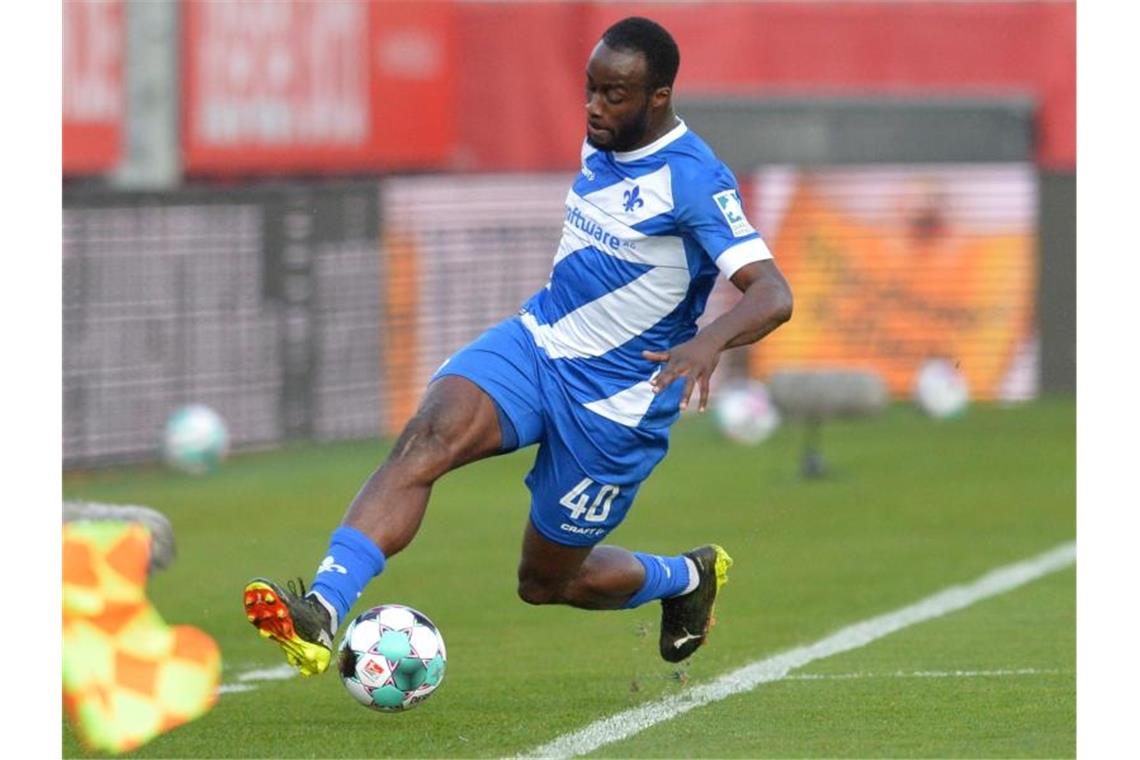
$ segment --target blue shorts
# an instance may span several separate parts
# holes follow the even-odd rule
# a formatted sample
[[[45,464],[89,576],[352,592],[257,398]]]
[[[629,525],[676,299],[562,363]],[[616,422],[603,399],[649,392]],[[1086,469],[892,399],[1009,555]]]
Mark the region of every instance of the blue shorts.
[[[525,481],[531,493],[530,520],[538,532],[552,542],[569,546],[591,546],[602,540],[623,521],[643,480],[664,456],[668,445],[667,430],[647,431],[622,425],[589,411],[570,396],[551,361],[540,350],[519,320],[513,317],[493,327],[448,359],[431,379],[452,375],[468,378],[488,394],[515,434],[512,442],[507,423],[502,425],[508,450],[539,444],[535,462]]]

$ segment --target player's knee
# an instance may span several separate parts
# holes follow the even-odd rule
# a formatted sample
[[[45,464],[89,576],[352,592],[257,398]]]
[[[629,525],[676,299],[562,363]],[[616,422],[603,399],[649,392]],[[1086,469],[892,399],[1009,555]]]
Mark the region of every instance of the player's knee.
[[[453,468],[457,460],[457,448],[449,431],[430,415],[418,414],[407,425],[393,448],[390,460],[410,469],[418,480],[432,481]]]
[[[561,596],[565,603],[575,606],[581,606],[594,599],[602,598],[609,593],[605,586],[598,583],[596,576],[581,575],[569,581],[562,590]]]
[[[555,584],[550,581],[520,574],[517,592],[521,600],[532,605],[556,604],[562,602],[562,584]]]

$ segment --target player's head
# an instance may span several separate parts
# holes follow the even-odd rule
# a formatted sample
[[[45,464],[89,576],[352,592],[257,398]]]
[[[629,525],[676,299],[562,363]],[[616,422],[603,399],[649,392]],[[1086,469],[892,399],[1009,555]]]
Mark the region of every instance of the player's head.
[[[679,50],[670,33],[654,21],[640,17],[628,17],[608,28],[593,51],[587,64],[586,105],[588,119],[587,140],[594,147],[605,150],[627,151],[635,148],[672,114],[671,100],[673,83],[679,66]]]

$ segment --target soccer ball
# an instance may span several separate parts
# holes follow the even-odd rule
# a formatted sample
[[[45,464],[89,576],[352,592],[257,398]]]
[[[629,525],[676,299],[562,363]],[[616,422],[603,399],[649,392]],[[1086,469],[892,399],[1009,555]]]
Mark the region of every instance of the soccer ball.
[[[338,649],[338,669],[344,685],[353,698],[366,707],[383,712],[396,712],[411,709],[429,697],[440,686],[446,666],[446,651],[442,636],[431,620],[417,610],[399,604],[388,604],[371,608],[354,619],[345,632]]]
[[[228,452],[229,436],[225,423],[217,413],[205,405],[193,404],[178,409],[169,416],[165,426],[162,449],[164,460],[173,468],[192,474],[201,474],[216,468]]]
[[[969,405],[970,395],[968,384],[964,376],[948,361],[941,359],[932,359],[923,363],[915,376],[914,399],[917,406],[929,416],[940,419],[950,418],[962,414]]]
[[[757,381],[746,381],[727,385],[718,390],[714,399],[713,411],[718,429],[729,439],[742,444],[755,445],[769,437],[780,424],[780,416],[764,384]]]

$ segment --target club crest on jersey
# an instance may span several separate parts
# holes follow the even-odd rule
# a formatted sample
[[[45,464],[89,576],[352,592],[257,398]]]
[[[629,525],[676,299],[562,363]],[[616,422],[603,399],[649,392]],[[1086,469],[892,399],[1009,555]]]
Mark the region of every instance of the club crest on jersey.
[[[638,185],[634,185],[632,189],[624,191],[623,196],[624,203],[623,206],[625,212],[629,213],[645,205],[644,200],[640,198],[640,190]]]
[[[725,190],[712,196],[722,214],[728,223],[734,237],[741,237],[753,233],[755,230],[745,217],[740,199],[736,190]]]

